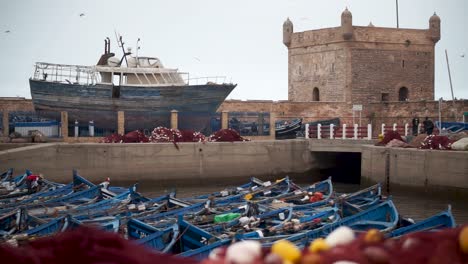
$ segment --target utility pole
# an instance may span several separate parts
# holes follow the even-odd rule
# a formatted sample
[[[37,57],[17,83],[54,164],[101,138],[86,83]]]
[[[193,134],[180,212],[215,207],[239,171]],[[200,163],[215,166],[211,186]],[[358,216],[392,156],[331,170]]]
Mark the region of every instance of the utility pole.
[[[398,0],[396,0],[396,16],[397,24],[397,28],[399,28],[399,11],[398,4]]]
[[[455,117],[455,121],[457,121],[457,111],[455,106],[455,102],[453,88],[451,76],[451,73],[449,64],[448,53],[446,48],[445,51],[447,66],[448,72],[450,85],[452,98],[452,102],[454,110],[456,115]]]

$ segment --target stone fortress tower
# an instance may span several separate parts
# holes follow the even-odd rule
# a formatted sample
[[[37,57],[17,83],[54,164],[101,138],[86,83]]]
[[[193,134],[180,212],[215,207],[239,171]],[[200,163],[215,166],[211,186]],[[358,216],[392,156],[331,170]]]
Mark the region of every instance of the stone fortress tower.
[[[440,39],[440,18],[435,14],[429,19],[429,29],[405,29],[376,27],[371,24],[367,26],[353,26],[351,12],[347,9],[341,14],[341,27],[313,30],[302,32],[294,32],[292,23],[288,18],[283,25],[283,42],[288,49],[288,101],[293,102],[344,102],[358,104],[392,101],[405,101],[434,100],[434,51],[435,45]]]

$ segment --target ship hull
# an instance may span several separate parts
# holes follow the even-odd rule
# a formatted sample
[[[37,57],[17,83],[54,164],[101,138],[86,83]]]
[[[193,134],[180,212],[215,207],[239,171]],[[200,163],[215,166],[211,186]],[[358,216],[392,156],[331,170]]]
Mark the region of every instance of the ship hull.
[[[57,112],[64,111],[68,112],[69,122],[77,120],[80,124],[87,124],[90,120],[94,121],[95,127],[106,129],[117,129],[117,111],[125,111],[125,125],[126,131],[141,129],[150,129],[160,126],[170,127],[170,110],[177,110],[179,114],[178,125],[180,129],[190,129],[200,131],[206,130],[209,124],[209,120],[236,85],[232,84],[213,84],[199,85],[142,87],[138,86],[120,86],[119,96],[113,95],[113,86],[108,84],[85,85],[50,82],[30,79],[30,89],[35,110],[42,116],[56,118]]]

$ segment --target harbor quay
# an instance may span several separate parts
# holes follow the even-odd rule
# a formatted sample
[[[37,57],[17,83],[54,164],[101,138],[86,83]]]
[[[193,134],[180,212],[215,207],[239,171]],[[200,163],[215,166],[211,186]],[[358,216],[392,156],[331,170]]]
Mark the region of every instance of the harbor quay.
[[[50,180],[62,182],[69,182],[73,168],[92,181],[98,182],[109,176],[114,181],[186,181],[202,183],[208,180],[233,179],[244,179],[250,177],[265,177],[270,179],[287,175],[306,175],[311,172],[339,167],[348,173],[339,176],[341,181],[357,183],[364,182],[380,182],[386,186],[399,185],[404,186],[468,189],[468,151],[428,150],[384,147],[374,146],[375,140],[305,139],[292,139],[290,140],[271,140],[235,142],[178,143],[177,147],[172,143],[136,143],[118,144],[84,143],[0,144],[0,170],[4,171],[11,167],[18,171],[29,169],[42,173]]]

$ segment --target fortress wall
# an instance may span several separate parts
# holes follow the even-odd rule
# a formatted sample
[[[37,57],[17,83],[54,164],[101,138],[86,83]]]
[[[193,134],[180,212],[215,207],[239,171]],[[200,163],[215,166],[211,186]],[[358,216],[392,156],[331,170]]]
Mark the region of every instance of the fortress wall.
[[[277,113],[277,119],[301,117],[307,122],[340,117],[344,123],[352,123],[352,104],[348,103],[330,102],[314,102],[304,103],[281,101],[252,101],[226,100],[217,111],[230,111],[263,112],[268,111]],[[370,103],[363,106],[363,110],[361,116],[363,124],[370,123],[377,125],[384,123],[389,124],[396,123],[398,124],[411,123],[412,118],[416,116],[422,118],[427,116],[434,120],[438,120],[438,115],[439,101],[409,101],[404,102]],[[452,101],[443,101],[441,107],[443,121],[454,121],[456,115],[460,119],[463,112],[468,112],[468,100],[457,100],[454,105]]]

